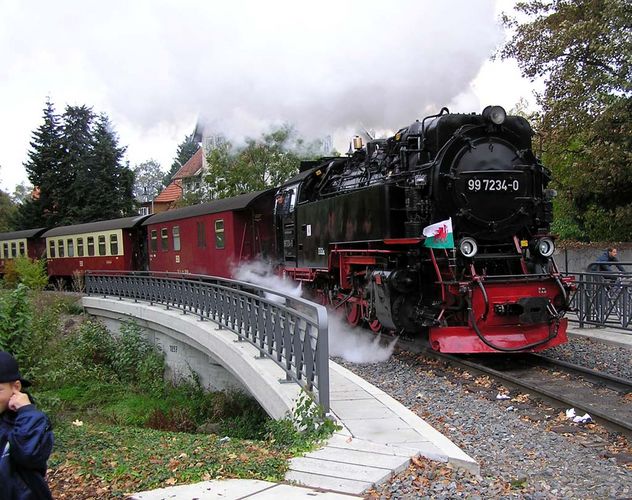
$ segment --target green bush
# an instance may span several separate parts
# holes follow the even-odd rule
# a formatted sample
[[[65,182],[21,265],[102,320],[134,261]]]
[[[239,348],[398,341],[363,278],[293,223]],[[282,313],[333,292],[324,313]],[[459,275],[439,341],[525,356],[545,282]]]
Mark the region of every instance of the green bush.
[[[138,385],[153,393],[164,386],[163,377],[165,368],[163,355],[156,350],[152,344],[143,337],[141,328],[135,322],[128,322],[121,326],[120,333],[115,342],[112,354],[112,367],[121,381]]]
[[[41,291],[48,285],[48,278],[46,270],[46,262],[43,260],[32,260],[27,257],[19,257],[7,262],[3,283],[5,288],[15,288],[18,284],[22,284],[35,291]]]
[[[32,319],[31,303],[28,294],[28,289],[25,285],[19,284],[16,289],[10,293],[0,296],[0,349],[8,351],[12,353],[19,359],[23,356],[23,347],[30,335],[30,330]]]

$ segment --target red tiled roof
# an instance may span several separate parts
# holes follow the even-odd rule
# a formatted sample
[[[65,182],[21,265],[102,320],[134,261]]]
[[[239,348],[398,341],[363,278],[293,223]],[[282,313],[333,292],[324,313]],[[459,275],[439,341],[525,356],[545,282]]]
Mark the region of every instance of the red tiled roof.
[[[194,154],[174,175],[172,179],[180,179],[194,176],[198,174],[202,168],[203,164],[203,152],[202,148],[198,148],[198,150]]]
[[[182,198],[183,189],[182,189],[180,180],[173,180],[154,200],[155,203],[167,203],[176,201]]]

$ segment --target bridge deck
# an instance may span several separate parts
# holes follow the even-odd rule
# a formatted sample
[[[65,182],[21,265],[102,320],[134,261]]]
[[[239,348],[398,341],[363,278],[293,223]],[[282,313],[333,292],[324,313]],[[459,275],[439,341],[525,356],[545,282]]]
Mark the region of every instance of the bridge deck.
[[[329,366],[331,412],[343,429],[337,433],[320,449],[303,456],[292,459],[285,479],[309,487],[357,495],[409,466],[411,457],[419,455],[435,460],[448,462],[478,474],[479,465],[448,439],[403,405],[376,387],[331,360]],[[82,302],[88,312],[110,322],[120,322],[134,318],[154,335],[168,335],[174,343],[185,343],[187,348],[176,354],[166,351],[167,359],[177,363],[188,362],[194,350],[210,355],[224,365],[253,394],[272,416],[278,418],[290,409],[301,391],[298,385],[283,383],[284,373],[272,360],[258,357],[256,348],[245,342],[235,342],[236,335],[225,329],[219,331],[213,321],[201,321],[193,315],[155,305],[107,298],[85,297]],[[165,490],[140,493],[135,498],[163,498]]]

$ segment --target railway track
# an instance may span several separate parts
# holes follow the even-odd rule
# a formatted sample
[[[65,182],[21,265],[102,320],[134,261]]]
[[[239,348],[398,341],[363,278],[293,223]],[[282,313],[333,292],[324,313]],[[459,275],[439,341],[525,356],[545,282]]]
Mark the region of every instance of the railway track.
[[[429,357],[445,361],[451,365],[479,374],[485,374],[503,383],[553,403],[562,408],[576,408],[577,415],[586,412],[596,421],[616,431],[632,436],[632,381],[536,354],[526,354],[509,357],[487,356],[472,356],[462,357],[440,353],[423,348],[418,351]]]

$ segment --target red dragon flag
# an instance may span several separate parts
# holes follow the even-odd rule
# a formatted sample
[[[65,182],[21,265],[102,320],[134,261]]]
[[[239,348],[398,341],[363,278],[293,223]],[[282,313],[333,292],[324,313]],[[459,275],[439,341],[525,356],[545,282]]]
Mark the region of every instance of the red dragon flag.
[[[424,228],[423,234],[426,238],[424,244],[426,247],[435,248],[454,248],[453,232],[451,218],[431,225]]]

